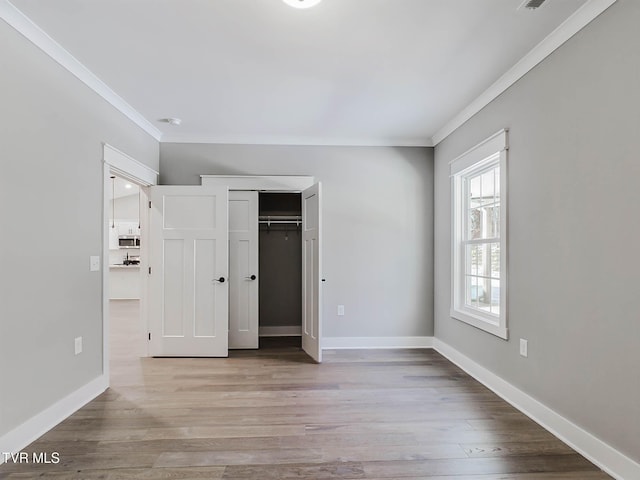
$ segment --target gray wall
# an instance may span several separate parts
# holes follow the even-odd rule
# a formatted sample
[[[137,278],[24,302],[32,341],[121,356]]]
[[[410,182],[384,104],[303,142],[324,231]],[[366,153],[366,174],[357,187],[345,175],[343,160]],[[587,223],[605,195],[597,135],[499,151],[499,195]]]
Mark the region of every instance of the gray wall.
[[[302,322],[302,238],[301,233],[294,224],[287,233],[282,227],[272,228],[269,232],[261,228],[259,234],[259,327],[288,326],[301,326]]]
[[[2,107],[0,118],[0,158],[2,169],[0,176],[0,256],[0,363],[2,370],[0,397],[0,436],[99,376],[102,372],[102,272],[89,272],[89,255],[102,255],[103,190],[102,142],[109,143],[157,170],[159,144],[11,28],[0,20],[0,103]],[[77,335],[84,338],[84,353],[74,357],[74,339]]]
[[[640,329],[638,296],[640,281],[640,258],[634,249],[640,236],[640,204],[638,138],[640,130],[640,43],[637,31],[640,24],[640,1],[621,0],[440,144],[435,150],[435,336],[636,460],[640,460]],[[510,127],[509,176],[509,341],[503,341],[449,317],[450,277],[450,187],[447,162],[503,127]],[[529,359],[518,356],[518,338],[529,340]]]
[[[324,336],[332,337],[367,336],[379,337],[433,335],[433,269],[432,229],[433,175],[432,149],[420,148],[340,147],[319,147],[177,144],[163,144],[160,150],[161,184],[200,184],[199,174],[314,175],[323,185],[323,236],[324,302]],[[345,305],[345,316],[339,318],[336,313],[338,303]]]

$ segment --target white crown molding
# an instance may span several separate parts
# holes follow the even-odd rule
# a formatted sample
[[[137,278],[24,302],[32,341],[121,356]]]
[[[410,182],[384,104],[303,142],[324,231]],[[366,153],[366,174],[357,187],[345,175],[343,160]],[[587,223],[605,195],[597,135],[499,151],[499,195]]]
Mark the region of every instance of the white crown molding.
[[[434,342],[434,349],[460,368],[547,430],[614,478],[622,480],[636,478],[640,478],[640,465],[636,462],[534,398],[488,370],[446,343],[435,337]]]
[[[572,15],[537,45],[477,98],[448,122],[437,132],[433,136],[430,143],[434,147],[486,106],[537,65],[618,0],[589,0]]]
[[[102,393],[108,388],[108,378],[103,374],[88,383],[34,416],[14,429],[0,437],[0,452],[8,452],[15,453],[19,452],[47,432]],[[0,465],[4,460],[4,456],[0,455]]]
[[[432,348],[434,337],[428,336],[417,336],[413,337],[322,337],[322,350],[335,349],[397,349],[420,348]]]
[[[75,76],[109,103],[155,139],[160,141],[162,135],[160,131],[94,74],[19,10],[7,0],[0,0],[0,18],[30,41],[63,67]]]
[[[163,134],[161,143],[191,143],[245,145],[276,145],[299,146],[358,146],[389,147],[432,147],[431,139],[425,138],[346,138],[330,137],[266,136],[242,135],[233,135]]]

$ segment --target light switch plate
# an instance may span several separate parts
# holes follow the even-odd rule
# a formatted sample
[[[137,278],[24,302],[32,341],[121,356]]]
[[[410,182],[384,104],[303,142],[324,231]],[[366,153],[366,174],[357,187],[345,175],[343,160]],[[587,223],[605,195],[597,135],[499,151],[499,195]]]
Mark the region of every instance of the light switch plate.
[[[90,256],[90,271],[100,271],[100,256]]]
[[[337,315],[340,316],[344,316],[345,314],[344,305],[338,305],[337,308]]]
[[[76,355],[80,354],[82,351],[82,337],[76,337],[75,340],[74,344],[75,354]]]
[[[527,357],[528,355],[528,341],[525,339],[520,339],[520,355],[524,357]]]

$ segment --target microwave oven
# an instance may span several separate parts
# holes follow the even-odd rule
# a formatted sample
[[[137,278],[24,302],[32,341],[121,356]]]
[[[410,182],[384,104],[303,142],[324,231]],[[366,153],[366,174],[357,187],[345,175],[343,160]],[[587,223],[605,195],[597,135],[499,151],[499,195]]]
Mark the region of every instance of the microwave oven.
[[[118,238],[118,242],[119,248],[140,248],[140,235],[120,235]]]

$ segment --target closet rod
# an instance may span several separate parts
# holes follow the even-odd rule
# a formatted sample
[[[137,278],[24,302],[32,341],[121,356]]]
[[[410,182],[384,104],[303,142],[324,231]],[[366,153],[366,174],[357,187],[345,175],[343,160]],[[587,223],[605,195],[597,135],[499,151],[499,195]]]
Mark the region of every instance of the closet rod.
[[[301,220],[260,220],[259,223],[262,224],[268,224],[266,225],[275,224],[294,224],[298,225],[301,224]]]
[[[302,217],[299,215],[276,215],[272,216],[259,216],[259,224],[265,224],[269,225],[274,224],[294,224],[299,225],[302,221]]]

